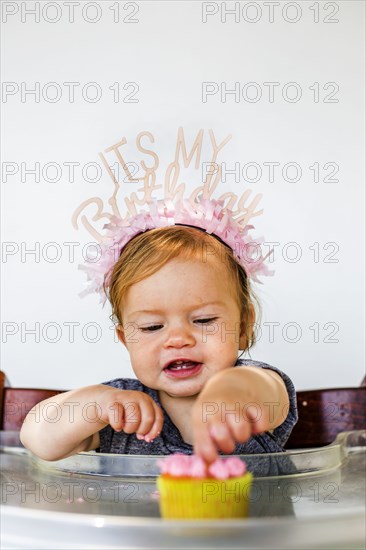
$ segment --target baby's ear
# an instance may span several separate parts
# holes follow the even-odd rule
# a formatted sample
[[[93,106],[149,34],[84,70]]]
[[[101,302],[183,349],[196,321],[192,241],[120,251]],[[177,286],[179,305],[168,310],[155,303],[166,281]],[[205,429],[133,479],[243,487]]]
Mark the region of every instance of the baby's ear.
[[[116,334],[119,340],[123,345],[127,347],[126,344],[126,340],[124,332],[122,325],[117,325],[116,328]]]
[[[249,343],[252,339],[252,337],[255,327],[255,323],[256,317],[254,305],[250,303],[249,308],[249,313],[247,319],[242,319],[240,328],[239,349],[241,350],[245,350],[249,347]]]

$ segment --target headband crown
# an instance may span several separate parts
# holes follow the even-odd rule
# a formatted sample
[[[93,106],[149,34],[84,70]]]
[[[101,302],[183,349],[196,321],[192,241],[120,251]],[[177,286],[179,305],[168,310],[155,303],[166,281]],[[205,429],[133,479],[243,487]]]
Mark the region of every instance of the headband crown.
[[[141,138],[145,136],[154,144],[154,137],[148,132],[142,132],[136,137],[137,150],[154,158],[153,167],[147,167],[143,160],[140,164],[145,174],[141,177],[134,178],[130,171],[131,163],[125,163],[121,155],[119,148],[127,143],[125,137],[118,143],[106,149],[99,155],[114,183],[114,192],[108,201],[112,208],[112,213],[105,212],[102,198],[94,197],[83,202],[75,212],[73,218],[73,225],[78,230],[78,221],[82,211],[92,204],[97,205],[97,214],[91,219],[96,222],[104,217],[110,222],[104,225],[104,233],[98,232],[85,216],[81,216],[82,223],[93,237],[100,243],[97,256],[79,267],[87,272],[88,286],[80,296],[96,292],[100,294],[102,303],[106,301],[105,290],[109,285],[111,273],[124,247],[136,235],[155,228],[177,225],[187,225],[195,227],[215,236],[231,249],[236,260],[243,268],[248,277],[259,283],[258,275],[274,275],[264,263],[271,251],[264,257],[260,248],[263,238],[252,239],[248,233],[254,226],[248,223],[250,219],[261,214],[264,210],[254,211],[261,198],[262,194],[257,194],[249,205],[246,204],[252,191],[246,189],[239,200],[237,195],[231,192],[226,192],[217,199],[211,197],[221,178],[221,165],[216,162],[218,153],[231,138],[230,134],[219,146],[211,129],[209,133],[213,154],[210,162],[202,163],[202,169],[206,168],[206,177],[203,184],[193,190],[189,197],[185,199],[185,183],[177,184],[183,160],[185,169],[192,163],[193,155],[196,154],[195,169],[199,168],[204,131],[200,130],[188,156],[183,131],[179,128],[174,161],[168,167],[164,178],[164,198],[159,199],[152,196],[154,191],[163,185],[156,185],[156,171],[159,165],[159,159],[156,153],[141,147]],[[123,218],[117,204],[117,195],[120,185],[104,154],[113,151],[130,182],[142,181],[144,186],[136,191],[144,193],[142,200],[134,193],[124,199],[128,211]]]

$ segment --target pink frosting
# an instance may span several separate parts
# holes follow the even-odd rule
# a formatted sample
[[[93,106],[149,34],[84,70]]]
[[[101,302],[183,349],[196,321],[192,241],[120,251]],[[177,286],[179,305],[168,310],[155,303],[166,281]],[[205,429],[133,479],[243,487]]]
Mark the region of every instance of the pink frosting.
[[[160,468],[161,474],[167,474],[176,477],[207,478],[224,479],[242,476],[246,471],[246,465],[241,459],[237,457],[219,458],[208,466],[201,457],[193,455],[186,455],[179,453],[175,453],[157,461],[157,463]]]

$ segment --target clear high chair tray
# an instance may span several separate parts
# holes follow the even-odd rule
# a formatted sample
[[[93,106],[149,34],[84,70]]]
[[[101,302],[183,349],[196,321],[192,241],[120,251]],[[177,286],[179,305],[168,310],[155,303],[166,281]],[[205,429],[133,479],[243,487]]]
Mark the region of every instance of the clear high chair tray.
[[[365,549],[365,457],[366,431],[342,432],[332,444],[320,448],[288,451],[284,453],[241,455],[255,476],[250,498],[249,518],[238,520],[164,520],[160,518],[156,485],[157,468],[155,456],[137,456],[91,453],[81,453],[60,461],[48,462],[38,459],[20,445],[18,432],[0,432],[2,497],[2,511],[1,532],[2,548],[67,549],[71,548],[138,549],[209,549],[269,548],[274,549]]]

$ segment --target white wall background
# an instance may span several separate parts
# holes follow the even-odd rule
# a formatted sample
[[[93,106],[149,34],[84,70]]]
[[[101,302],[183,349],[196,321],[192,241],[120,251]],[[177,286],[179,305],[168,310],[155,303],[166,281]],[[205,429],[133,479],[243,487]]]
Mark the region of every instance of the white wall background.
[[[261,339],[251,353],[253,359],[260,359],[279,367],[290,375],[298,389],[359,385],[364,372],[364,132],[364,2],[339,0],[335,2],[237,2],[241,13],[225,17],[220,2],[119,2],[119,20],[115,22],[117,2],[74,2],[74,21],[70,23],[71,7],[63,2],[2,2],[3,125],[2,130],[2,345],[1,366],[13,386],[71,388],[132,374],[126,350],[114,341],[109,306],[101,310],[96,296],[79,299],[85,275],[76,268],[83,261],[81,248],[92,239],[82,226],[76,232],[70,221],[79,203],[95,195],[104,198],[105,206],[114,189],[106,170],[95,184],[83,177],[82,169],[88,162],[101,163],[97,154],[126,136],[126,161],[152,160],[137,152],[133,142],[139,131],[148,130],[156,137],[153,148],[160,157],[161,174],[174,157],[177,129],[183,125],[189,145],[202,127],[207,141],[210,127],[220,141],[230,133],[234,136],[219,157],[231,169],[237,161],[241,168],[252,161],[261,166],[263,176],[255,183],[234,177],[229,175],[220,188],[241,194],[247,187],[265,195],[261,203],[265,215],[255,219],[256,234],[264,234],[267,241],[278,242],[273,263],[277,275],[265,279],[260,291],[264,313]],[[219,92],[202,100],[202,82],[214,82],[228,89],[255,81],[263,96],[256,102],[229,94],[223,102]],[[96,82],[103,95],[98,102],[87,102],[81,91],[89,82]],[[286,181],[281,170],[290,162],[297,163],[301,170],[299,181]],[[136,103],[122,102],[133,88],[122,89],[127,82],[137,82]],[[283,257],[286,251],[292,259],[296,248],[286,248],[293,241],[302,255],[297,263]],[[119,102],[114,102],[110,86],[118,82],[122,93]],[[55,82],[62,93],[58,101],[51,102],[55,88],[46,87],[48,82]],[[280,163],[273,182],[269,179],[268,162]],[[293,81],[303,93],[297,102],[290,101],[296,88],[285,86]],[[66,82],[77,82],[74,101],[70,102]],[[59,178],[53,170],[41,172],[50,161],[60,166]],[[40,163],[40,179],[25,171]],[[188,184],[191,189],[201,183],[199,170]],[[76,162],[74,182],[70,179],[67,163]],[[268,82],[279,83],[270,102]],[[40,84],[39,100],[24,91],[36,88]],[[124,185],[118,199],[133,190],[132,184]],[[79,243],[71,259],[67,243]],[[319,182],[314,176],[314,163],[319,163]],[[274,338],[270,338],[269,323],[275,323]],[[203,11],[216,11],[203,22]],[[314,83],[319,83],[319,97],[315,97]],[[74,337],[70,337],[70,323],[74,323]],[[289,170],[287,180],[294,178],[294,170]],[[52,263],[56,250],[62,257]],[[235,7],[235,2],[227,2],[226,9]],[[328,182],[335,164],[339,168]]]

